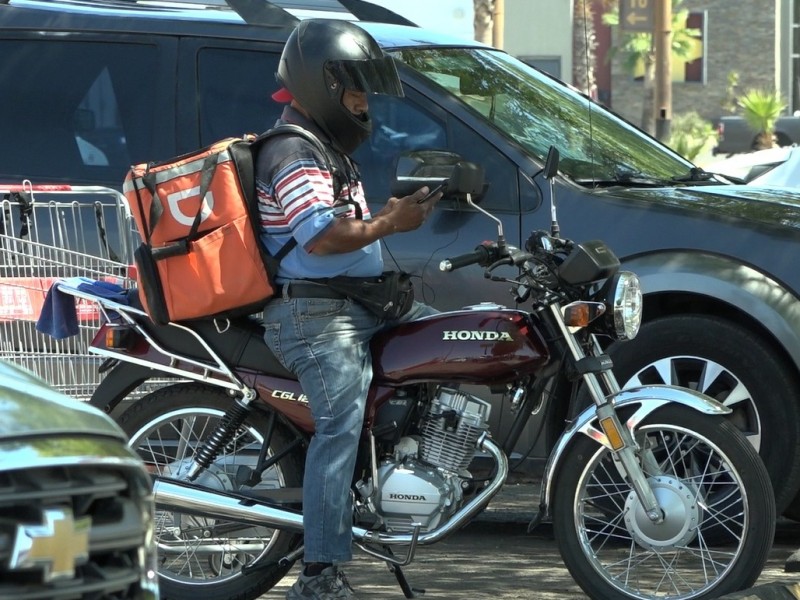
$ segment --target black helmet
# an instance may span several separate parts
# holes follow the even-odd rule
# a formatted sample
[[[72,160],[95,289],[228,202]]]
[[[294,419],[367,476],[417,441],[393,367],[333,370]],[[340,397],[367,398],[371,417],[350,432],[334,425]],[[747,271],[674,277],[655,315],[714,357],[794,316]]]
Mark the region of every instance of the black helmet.
[[[328,134],[335,145],[349,154],[370,136],[371,122],[368,114],[354,115],[342,103],[343,93],[347,90],[403,96],[402,88],[393,59],[385,55],[377,43],[366,31],[348,21],[321,19],[303,20],[290,35],[283,50],[277,73],[278,80],[309,114],[316,124]]]

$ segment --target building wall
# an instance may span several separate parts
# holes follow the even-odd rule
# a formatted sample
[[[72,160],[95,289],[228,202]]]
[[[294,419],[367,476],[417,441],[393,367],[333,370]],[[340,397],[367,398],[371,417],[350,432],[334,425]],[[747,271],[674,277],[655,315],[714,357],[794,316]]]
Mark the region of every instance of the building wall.
[[[560,78],[570,83],[572,78],[572,0],[505,0],[504,39],[503,49],[513,55],[519,57],[547,58],[560,57]]]
[[[672,116],[690,111],[696,111],[713,122],[724,113],[722,104],[727,92],[727,76],[733,70],[739,74],[738,92],[757,87],[778,88],[790,103],[790,111],[800,106],[792,107],[791,68],[791,0],[684,0],[681,6],[691,11],[705,13],[705,82],[674,82],[672,90]],[[561,56],[561,79],[572,83],[572,64],[577,58],[572,56],[572,0],[505,0],[505,50],[516,56]],[[638,126],[641,121],[643,92],[642,83],[623,70],[619,57],[610,62],[610,107]],[[618,33],[610,38],[612,45],[617,43]],[[597,59],[599,69],[603,69],[601,54]],[[595,0],[595,6],[601,5],[600,0]]]
[[[686,0],[682,5],[694,12],[702,12],[706,18],[705,82],[674,82],[672,90],[673,116],[690,111],[695,111],[713,122],[726,111],[723,106],[727,91],[729,73],[736,72],[739,76],[738,93],[751,88],[778,89],[792,106],[790,78],[791,60],[789,53],[791,29],[790,3],[785,0]],[[612,67],[613,109],[638,124],[641,113],[641,83],[634,81],[620,66],[620,61],[614,61]]]
[[[733,70],[740,75],[738,91],[756,87],[773,88],[778,80],[778,65],[776,61],[780,41],[776,31],[776,0],[685,0],[682,6],[693,12],[702,11],[705,15],[706,40],[705,55],[705,82],[674,82],[672,90],[672,111],[674,115],[694,110],[709,120],[714,120],[724,113],[722,105],[726,95],[728,74]],[[642,111],[642,83],[635,80],[622,69],[620,61],[616,59],[612,64],[613,109],[636,124],[640,123]]]

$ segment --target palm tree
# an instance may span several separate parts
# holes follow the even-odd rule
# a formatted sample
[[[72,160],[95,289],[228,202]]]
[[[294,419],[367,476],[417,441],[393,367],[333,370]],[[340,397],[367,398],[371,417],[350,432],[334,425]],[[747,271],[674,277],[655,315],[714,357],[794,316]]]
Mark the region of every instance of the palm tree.
[[[777,90],[771,91],[760,89],[752,89],[747,91],[739,98],[738,103],[743,110],[743,116],[749,125],[757,132],[756,149],[772,148],[775,144],[775,137],[774,133],[776,122],[778,118],[787,105]]]
[[[588,94],[594,98],[596,89],[595,64],[596,60],[595,52],[597,45],[592,8],[589,0],[575,0],[573,7],[573,42],[572,46],[573,64],[573,85],[578,89]]]
[[[652,33],[622,33],[619,43],[612,48],[612,55],[621,52],[623,56],[623,69],[633,74],[640,65],[644,66],[643,89],[643,103],[641,127],[651,134],[655,134],[655,51]],[[688,10],[673,11],[671,45],[672,55],[682,59],[688,59],[691,55],[694,41],[702,35],[698,29],[686,27]],[[602,15],[604,24],[614,27],[619,27],[619,5],[615,2],[610,10]],[[673,8],[679,7],[683,0],[674,0]]]
[[[473,24],[474,28],[474,40],[482,42],[491,45],[493,41],[493,22],[494,0],[474,0],[474,20]]]

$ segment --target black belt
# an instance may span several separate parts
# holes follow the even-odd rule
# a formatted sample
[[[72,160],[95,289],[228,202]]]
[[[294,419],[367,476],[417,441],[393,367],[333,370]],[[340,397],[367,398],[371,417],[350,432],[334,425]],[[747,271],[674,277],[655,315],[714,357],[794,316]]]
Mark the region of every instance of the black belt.
[[[291,282],[283,286],[283,293],[290,298],[315,298],[338,299],[346,299],[345,295],[332,289],[324,284],[320,284],[296,282]]]

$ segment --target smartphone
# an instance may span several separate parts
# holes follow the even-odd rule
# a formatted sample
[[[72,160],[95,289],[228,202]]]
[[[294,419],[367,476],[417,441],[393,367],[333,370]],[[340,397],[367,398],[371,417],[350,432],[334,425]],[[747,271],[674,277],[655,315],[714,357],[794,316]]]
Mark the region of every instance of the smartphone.
[[[423,203],[429,200],[438,193],[444,191],[446,187],[446,182],[441,184],[430,190],[428,194],[421,199],[416,202],[418,203]]]

